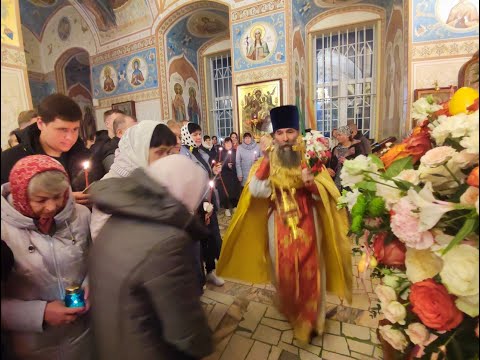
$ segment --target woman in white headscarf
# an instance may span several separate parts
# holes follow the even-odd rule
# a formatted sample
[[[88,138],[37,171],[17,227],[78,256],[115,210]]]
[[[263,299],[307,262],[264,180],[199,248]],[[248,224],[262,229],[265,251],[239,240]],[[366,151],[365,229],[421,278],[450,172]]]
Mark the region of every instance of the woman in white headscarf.
[[[175,134],[165,124],[155,121],[145,120],[129,128],[121,138],[114,162],[109,171],[102,179],[125,177],[129,176],[136,168],[145,168],[151,163],[170,154],[177,142]],[[92,238],[94,241],[98,234],[110,216],[102,212],[94,206],[90,226]]]
[[[93,186],[93,202],[111,215],[100,234],[91,254],[89,263],[93,324],[99,359],[140,359],[144,360],[201,359],[213,352],[212,335],[200,302],[200,294],[195,268],[195,248],[202,234],[208,231],[194,213],[202,200],[208,184],[208,175],[184,156],[172,155],[153,162],[147,169],[137,169],[128,177],[107,179]]]

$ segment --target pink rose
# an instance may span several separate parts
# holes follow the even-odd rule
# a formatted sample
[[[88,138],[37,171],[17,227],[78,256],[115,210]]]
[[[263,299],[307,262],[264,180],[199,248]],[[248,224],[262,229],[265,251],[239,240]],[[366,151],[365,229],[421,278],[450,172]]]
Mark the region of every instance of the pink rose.
[[[391,227],[392,231],[399,240],[406,244],[406,246],[419,250],[423,250],[431,247],[434,242],[434,237],[430,231],[419,232],[420,223],[419,214],[415,212],[416,208],[407,198],[402,198],[398,203],[393,206],[391,213]]]
[[[445,164],[456,154],[456,150],[449,146],[440,146],[442,147],[437,147],[430,150],[420,159],[421,163],[425,166],[430,167],[437,167]]]

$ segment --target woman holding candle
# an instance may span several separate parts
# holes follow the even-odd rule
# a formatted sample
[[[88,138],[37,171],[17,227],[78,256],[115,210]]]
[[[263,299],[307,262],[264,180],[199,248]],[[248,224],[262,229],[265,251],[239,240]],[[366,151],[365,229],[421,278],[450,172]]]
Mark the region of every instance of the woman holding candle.
[[[246,182],[251,168],[253,164],[260,156],[261,151],[257,143],[253,139],[250,133],[246,132],[243,136],[243,142],[239,146],[236,153],[236,168],[238,179],[241,183],[242,187],[244,186]]]
[[[206,211],[202,203],[198,211],[199,215],[205,218],[205,223],[210,231],[211,235],[207,240],[201,242],[203,260],[199,259],[199,265],[203,268],[202,264],[205,260],[206,274],[206,281],[218,286],[224,286],[224,281],[215,274],[216,265],[214,260],[219,259],[222,242],[217,218],[218,202],[217,190],[210,191],[211,196],[207,193],[204,197],[205,202],[213,204],[211,212]],[[201,150],[202,140],[202,132],[201,128],[198,124],[188,123],[182,127],[182,147],[179,154],[186,156],[199,166],[206,172],[210,179],[213,179],[220,174],[222,165],[221,161],[210,160],[208,154]],[[221,152],[226,152],[219,149],[219,158],[226,155]],[[218,181],[216,185],[218,189]]]
[[[62,165],[51,157],[43,155],[35,155],[26,157],[17,162],[10,173],[9,182],[3,185],[1,191],[1,216],[2,238],[10,248],[14,256],[14,267],[5,285],[5,291],[1,301],[2,328],[10,333],[10,341],[9,348],[13,350],[16,359],[49,360],[53,359],[80,360],[93,358],[93,347],[87,312],[89,308],[88,291],[86,284],[90,212],[86,207],[75,203],[69,183],[68,177]],[[86,307],[70,308],[65,306],[65,289],[75,285],[84,287]]]
[[[223,164],[221,173],[216,182],[220,200],[220,204],[225,210],[225,214],[227,217],[231,217],[231,209],[235,209],[237,205],[241,190],[240,182],[237,177],[236,164],[236,151],[233,147],[233,141],[228,137],[224,140],[225,160]]]
[[[236,150],[238,148],[239,144],[239,138],[237,133],[235,132],[231,132],[229,136],[232,142],[233,148],[234,149]]]

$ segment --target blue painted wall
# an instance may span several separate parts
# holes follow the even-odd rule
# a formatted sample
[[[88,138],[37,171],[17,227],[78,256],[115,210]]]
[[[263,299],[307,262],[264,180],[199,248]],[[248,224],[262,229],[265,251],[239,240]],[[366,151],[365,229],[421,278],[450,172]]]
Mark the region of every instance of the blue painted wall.
[[[19,0],[21,20],[22,25],[26,26],[33,33],[40,39],[44,25],[49,18],[58,8],[69,4],[68,0],[37,0],[33,1],[27,0]],[[38,6],[33,4],[36,2],[40,5]]]
[[[33,107],[37,107],[41,100],[47,96],[56,92],[56,85],[54,81],[45,81],[45,82],[29,79],[30,90],[32,99]]]

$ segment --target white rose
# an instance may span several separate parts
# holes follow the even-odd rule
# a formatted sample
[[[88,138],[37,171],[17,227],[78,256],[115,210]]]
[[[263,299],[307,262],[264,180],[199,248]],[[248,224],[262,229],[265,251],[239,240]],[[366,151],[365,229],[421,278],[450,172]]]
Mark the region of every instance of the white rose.
[[[338,205],[341,207],[347,206],[350,212],[357,201],[357,200],[360,193],[357,188],[352,190],[354,191],[343,191],[345,192],[341,194],[343,195],[338,199]]]
[[[405,256],[406,273],[409,280],[413,283],[419,282],[429,278],[432,278],[440,272],[443,266],[443,262],[441,258],[434,253],[429,250],[418,250],[411,248],[407,247],[406,258]]]
[[[478,153],[476,154],[469,153],[467,150],[463,150],[460,152],[455,154],[453,158],[453,162],[455,163],[462,169],[466,168],[471,167],[478,164],[479,162],[479,158]]]
[[[402,352],[405,350],[408,345],[408,341],[402,332],[398,330],[392,328],[392,325],[386,325],[384,326],[380,326],[379,329],[380,334],[385,341],[386,341],[395,349]]]
[[[379,285],[375,287],[374,291],[377,296],[382,304],[387,304],[398,299],[395,291],[392,287],[383,285]]]
[[[398,323],[401,325],[405,325],[405,319],[407,314],[405,308],[402,304],[397,301],[393,301],[388,304],[387,305],[382,307],[383,313],[386,319],[392,323]]]
[[[477,133],[472,133],[469,137],[465,137],[460,141],[460,145],[465,148],[468,153],[475,154],[478,156],[479,152],[480,141],[479,140],[479,134]]]
[[[455,247],[449,251],[443,256],[444,264],[443,268],[440,273],[442,281],[450,293],[459,296],[466,296],[477,295],[479,292],[479,250],[469,245],[462,244]]]
[[[456,150],[449,146],[441,146],[432,149],[427,152],[420,160],[421,164],[428,167],[436,167],[441,166],[445,164],[456,154]]]
[[[404,170],[396,177],[393,179],[406,181],[414,185],[418,185],[420,182],[420,175],[418,171],[413,169],[406,169],[408,170]]]
[[[408,282],[404,281],[406,280],[406,275],[402,274],[399,274],[395,275],[384,275],[382,279],[383,284],[392,288],[396,291],[400,292],[405,286],[408,286]]]
[[[340,176],[342,180],[342,185],[346,187],[352,187],[359,182],[363,181],[364,177],[364,172],[367,171],[377,172],[378,168],[371,159],[363,155],[358,155],[355,159],[347,160],[344,162]]]
[[[419,99],[412,104],[412,115],[411,113],[412,118],[418,121],[420,121],[425,120],[428,116],[430,114],[441,109],[442,107],[443,106],[437,104],[430,99],[430,100],[424,97]]]
[[[412,343],[416,345],[425,345],[428,341],[430,337],[430,333],[426,327],[422,324],[417,322],[418,323],[412,323],[410,324],[405,332],[409,337]]]
[[[460,198],[460,203],[466,205],[475,205],[478,200],[479,196],[479,189],[475,187],[470,186],[463,194]]]
[[[479,315],[479,294],[477,293],[478,294],[472,296],[458,297],[455,302],[457,308],[463,312],[471,317],[475,317]]]

